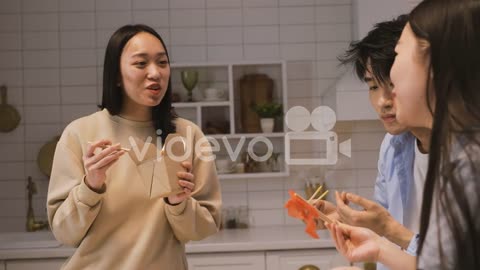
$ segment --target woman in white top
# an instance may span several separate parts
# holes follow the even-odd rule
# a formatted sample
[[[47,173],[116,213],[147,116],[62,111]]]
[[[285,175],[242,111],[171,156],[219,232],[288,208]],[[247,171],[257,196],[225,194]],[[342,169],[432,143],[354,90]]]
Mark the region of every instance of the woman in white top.
[[[399,122],[406,125],[432,129],[429,165],[424,191],[420,229],[419,259],[406,253],[368,229],[340,224],[328,224],[339,251],[351,261],[378,261],[393,269],[480,269],[480,203],[478,197],[480,191],[480,0],[424,0],[412,11],[395,50],[397,55],[391,70],[391,78],[394,85],[393,93]]]

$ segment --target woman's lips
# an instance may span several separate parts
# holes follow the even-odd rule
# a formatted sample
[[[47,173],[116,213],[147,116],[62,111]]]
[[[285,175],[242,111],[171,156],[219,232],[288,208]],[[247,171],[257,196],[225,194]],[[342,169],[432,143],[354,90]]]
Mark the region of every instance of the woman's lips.
[[[151,87],[147,87],[147,89],[151,94],[155,95],[159,95],[161,92],[161,87],[159,86],[153,86]]]
[[[152,84],[151,84],[146,87],[147,89],[152,90],[160,90],[161,88],[160,84],[156,83]]]

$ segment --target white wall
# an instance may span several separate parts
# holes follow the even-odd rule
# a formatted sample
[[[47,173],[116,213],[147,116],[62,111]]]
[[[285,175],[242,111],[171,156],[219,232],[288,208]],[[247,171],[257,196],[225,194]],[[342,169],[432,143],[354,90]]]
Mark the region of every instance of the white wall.
[[[288,61],[288,106],[301,105],[311,110],[320,104],[321,93],[329,87],[342,72],[335,57],[346,48],[351,38],[351,0],[94,0],[0,0],[0,83],[6,83],[9,89],[9,101],[20,111],[22,122],[14,132],[0,134],[0,231],[24,231],[25,214],[25,178],[31,175],[39,186],[39,193],[36,197],[35,210],[38,216],[45,218],[45,200],[48,181],[38,170],[35,163],[37,152],[44,143],[61,133],[63,127],[73,119],[93,112],[100,100],[103,56],[107,40],[116,28],[127,23],[145,23],[155,28],[165,39],[173,62],[198,62],[240,60],[284,59]],[[357,191],[362,194],[371,195],[375,173],[377,154],[383,131],[377,122],[343,123],[338,130],[344,138],[352,137],[353,159],[342,159],[335,172],[328,180],[329,187]],[[257,225],[282,224],[293,222],[285,214],[283,206],[288,188],[302,188],[296,171],[310,168],[292,168],[292,177],[285,179],[258,179],[222,181],[225,205],[248,205]],[[299,146],[295,151],[309,155],[312,148]]]

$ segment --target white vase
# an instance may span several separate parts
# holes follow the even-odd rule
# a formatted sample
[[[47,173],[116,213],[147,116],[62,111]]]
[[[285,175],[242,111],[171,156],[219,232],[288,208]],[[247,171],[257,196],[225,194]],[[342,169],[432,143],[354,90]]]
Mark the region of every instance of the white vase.
[[[260,120],[261,128],[264,133],[271,133],[273,132],[274,124],[274,118],[261,118]]]

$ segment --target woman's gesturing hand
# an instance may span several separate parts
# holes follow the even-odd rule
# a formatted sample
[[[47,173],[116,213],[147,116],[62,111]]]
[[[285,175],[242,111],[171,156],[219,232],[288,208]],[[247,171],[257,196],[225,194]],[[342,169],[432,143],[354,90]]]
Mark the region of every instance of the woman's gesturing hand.
[[[337,250],[350,261],[354,262],[363,261],[375,262],[378,260],[381,247],[381,237],[372,231],[366,228],[350,226],[345,224],[328,224],[325,226],[329,229],[331,236],[335,243]]]
[[[119,143],[112,145],[111,141],[105,139],[94,142],[89,145],[85,154],[83,157],[83,161],[86,173],[85,182],[92,190],[97,191],[101,190],[105,182],[106,178],[106,172],[118,159],[121,156],[126,152],[122,150]],[[97,148],[103,149],[95,153]]]
[[[191,162],[186,161],[181,164],[186,170],[186,172],[184,171],[177,172],[177,176],[179,179],[178,184],[183,188],[183,192],[182,192],[178,194],[168,196],[168,203],[173,204],[178,204],[190,197],[193,190],[194,190],[195,184],[193,183],[194,177],[195,176],[191,173],[192,169],[192,165]]]

